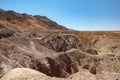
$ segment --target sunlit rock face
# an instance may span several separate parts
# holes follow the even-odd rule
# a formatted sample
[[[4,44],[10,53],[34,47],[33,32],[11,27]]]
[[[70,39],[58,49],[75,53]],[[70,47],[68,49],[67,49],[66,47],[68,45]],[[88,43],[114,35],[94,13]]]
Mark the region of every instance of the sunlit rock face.
[[[67,78],[61,78],[51,77],[44,74],[35,70],[27,68],[16,68],[12,70],[5,74],[0,80],[119,80],[120,78],[120,74],[116,73],[107,73],[109,72],[97,75],[92,74],[85,70],[81,69],[81,72],[78,72],[72,75]]]

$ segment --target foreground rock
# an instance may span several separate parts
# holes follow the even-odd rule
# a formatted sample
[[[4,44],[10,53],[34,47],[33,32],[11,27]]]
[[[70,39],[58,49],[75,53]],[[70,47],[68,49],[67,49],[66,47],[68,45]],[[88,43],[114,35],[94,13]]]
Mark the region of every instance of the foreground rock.
[[[85,70],[82,70],[82,71],[72,75],[70,77],[66,78],[60,78],[50,77],[42,73],[35,70],[30,69],[26,68],[17,68],[15,69],[14,69],[5,74],[0,80],[119,80],[120,78],[120,74],[114,73],[105,73],[97,75],[94,75]]]
[[[46,75],[35,70],[30,69],[26,68],[17,68],[15,69],[14,69],[4,75],[0,80],[63,80],[65,79],[53,78],[55,77],[52,78]]]

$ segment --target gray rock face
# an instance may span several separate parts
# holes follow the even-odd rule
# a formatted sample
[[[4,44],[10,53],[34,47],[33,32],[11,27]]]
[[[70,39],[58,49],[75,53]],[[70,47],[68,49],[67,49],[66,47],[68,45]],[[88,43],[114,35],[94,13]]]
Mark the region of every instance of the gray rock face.
[[[41,39],[43,40],[41,40],[43,45],[49,48],[49,49],[53,49],[54,51],[59,52],[66,51],[73,48],[78,49],[85,51],[89,49],[90,47],[92,51],[92,49],[91,46],[92,48],[90,40],[86,38],[79,37],[79,39],[77,36],[70,34],[55,33],[50,33],[50,34],[43,36],[45,37]]]

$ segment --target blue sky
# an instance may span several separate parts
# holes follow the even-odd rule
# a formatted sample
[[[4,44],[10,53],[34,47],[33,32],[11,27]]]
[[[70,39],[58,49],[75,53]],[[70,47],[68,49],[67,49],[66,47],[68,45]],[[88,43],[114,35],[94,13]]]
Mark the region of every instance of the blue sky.
[[[41,15],[46,16],[54,21],[55,21],[60,24],[72,29],[79,30],[120,30],[120,0],[1,0],[0,3],[0,8],[7,10],[13,10],[20,13],[27,13],[33,15]]]

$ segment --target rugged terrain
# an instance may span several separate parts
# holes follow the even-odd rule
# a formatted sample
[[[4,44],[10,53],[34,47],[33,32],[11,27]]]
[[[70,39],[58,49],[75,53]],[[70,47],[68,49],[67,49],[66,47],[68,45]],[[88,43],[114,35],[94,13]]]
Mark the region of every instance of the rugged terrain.
[[[56,26],[50,25],[48,26],[50,27],[42,26],[46,29],[41,28],[40,26],[38,31],[34,25],[32,30],[29,26],[21,24],[18,23],[21,22],[15,18],[15,22],[17,20],[17,23],[15,23],[15,28],[10,18],[10,21],[7,21],[8,24],[3,24],[3,22],[7,22],[5,18],[6,17],[2,18],[3,16],[1,12],[0,13],[1,17],[0,18],[1,22],[2,22],[0,26],[0,80],[119,80],[120,78],[120,31],[69,31],[65,28],[61,26],[54,28]],[[26,23],[26,19],[23,19],[21,23],[27,24]],[[38,22],[41,23],[42,21],[37,17]],[[5,16],[5,12],[6,13],[10,11],[3,11]],[[48,25],[48,23],[45,19],[45,24]],[[50,24],[54,24],[51,21]],[[53,30],[49,30],[49,28],[51,29]]]

